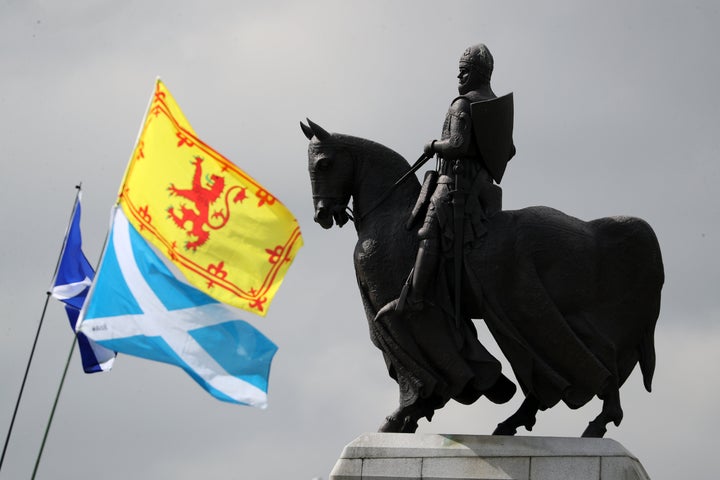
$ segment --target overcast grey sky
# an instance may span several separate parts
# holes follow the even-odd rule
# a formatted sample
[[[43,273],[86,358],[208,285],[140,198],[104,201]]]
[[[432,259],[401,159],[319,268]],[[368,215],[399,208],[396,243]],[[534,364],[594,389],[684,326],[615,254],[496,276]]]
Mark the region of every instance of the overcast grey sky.
[[[486,42],[495,57],[494,90],[499,94],[514,91],[517,153],[503,179],[505,209],[547,204],[584,219],[623,213],[642,217],[655,227],[663,252],[667,278],[656,336],[658,362],[652,395],[644,391],[637,371],[621,390],[626,419],[607,433],[639,457],[654,480],[715,478],[716,437],[719,428],[720,300],[719,219],[720,85],[720,6],[714,0],[498,2],[474,1],[265,1],[52,1],[0,0],[0,133],[4,186],[0,191],[2,222],[0,293],[5,312],[0,327],[0,431],[6,431],[78,183],[84,185],[83,226],[86,253],[93,263],[100,255],[112,205],[157,75],[163,79],[200,137],[259,180],[296,214],[306,240],[267,317],[245,317],[279,345],[270,380],[270,407],[264,411],[217,402],[177,368],[121,355],[109,374],[85,376],[75,356],[37,478],[99,478],[326,479],[343,446],[362,433],[375,430],[397,404],[397,387],[386,373],[380,352],[371,345],[352,269],[353,227],[324,231],[314,223],[306,160],[307,142],[297,123],[307,116],[329,130],[375,139],[414,161],[426,141],[438,137],[446,108],[456,92],[457,59],[468,44]],[[29,478],[71,339],[61,305],[51,303],[1,478]],[[451,404],[420,426],[419,432],[487,434],[522,401],[520,397],[501,407],[482,400],[471,406]],[[601,407],[596,401],[575,412],[561,405],[539,416],[533,435],[578,436]]]

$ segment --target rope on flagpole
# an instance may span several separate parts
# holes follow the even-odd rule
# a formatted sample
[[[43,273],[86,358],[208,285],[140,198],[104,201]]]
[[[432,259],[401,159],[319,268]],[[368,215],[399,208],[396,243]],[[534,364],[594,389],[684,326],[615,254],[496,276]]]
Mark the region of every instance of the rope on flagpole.
[[[73,338],[73,339],[61,379],[46,427],[43,438],[32,473],[31,480],[34,480],[39,466],[46,442],[56,409],[62,390],[66,376],[75,348],[77,341],[77,333]]]
[[[26,367],[23,378],[14,409],[4,444],[2,454],[0,457],[0,471],[2,468],[18,411],[22,398],[25,386],[27,380],[37,344],[51,295],[50,290],[46,294],[46,299],[38,325],[28,361]],[[53,282],[58,271],[63,251],[65,250],[70,224],[68,221],[68,226],[56,264],[53,275]],[[77,190],[75,202],[70,219],[74,214],[77,203],[77,199],[80,194],[81,188],[81,183],[75,186]]]

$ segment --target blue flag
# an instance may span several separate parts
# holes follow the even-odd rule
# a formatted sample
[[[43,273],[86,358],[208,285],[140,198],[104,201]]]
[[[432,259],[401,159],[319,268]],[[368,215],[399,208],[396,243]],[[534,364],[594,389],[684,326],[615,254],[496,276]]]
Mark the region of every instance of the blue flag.
[[[215,300],[188,284],[180,273],[148,244],[128,221],[121,208],[115,207],[110,235],[102,261],[81,317],[80,331],[96,342],[112,350],[181,367],[198,383],[211,394],[220,400],[264,408],[267,403],[268,380],[271,362],[277,347],[255,328],[238,318],[238,311]]]
[[[82,242],[80,226],[81,210],[81,194],[78,194],[69,226],[56,275],[52,283],[51,295],[64,303],[71,327],[75,331],[80,311],[84,303],[94,275],[94,270],[86,258],[82,250]],[[90,373],[110,370],[116,355],[113,351],[105,348],[88,339],[84,334],[78,333],[77,338],[84,371]]]

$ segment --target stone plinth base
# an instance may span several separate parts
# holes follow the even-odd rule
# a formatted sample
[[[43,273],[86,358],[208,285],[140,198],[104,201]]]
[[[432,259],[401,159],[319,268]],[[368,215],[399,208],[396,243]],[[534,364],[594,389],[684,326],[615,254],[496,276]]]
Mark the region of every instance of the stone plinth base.
[[[330,476],[330,480],[388,480],[413,479],[436,480],[610,480],[649,480],[648,475],[638,460],[619,443],[610,439],[595,439],[540,437],[513,437],[462,435],[373,433],[360,436],[345,447]]]

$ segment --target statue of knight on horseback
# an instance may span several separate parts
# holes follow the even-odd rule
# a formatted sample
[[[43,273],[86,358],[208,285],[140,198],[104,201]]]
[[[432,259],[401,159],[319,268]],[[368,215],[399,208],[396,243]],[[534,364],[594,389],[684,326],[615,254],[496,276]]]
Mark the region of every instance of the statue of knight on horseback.
[[[438,168],[426,174],[421,193],[407,225],[412,228],[424,212],[424,221],[418,232],[420,243],[414,266],[399,299],[387,307],[401,311],[407,306],[412,309],[421,308],[436,277],[441,256],[448,261],[452,258],[454,295],[453,310],[457,322],[461,322],[462,260],[465,245],[474,245],[487,231],[487,220],[502,209],[502,191],[499,185],[508,161],[516,154],[512,138],[513,122],[513,98],[511,93],[498,99],[491,87],[490,81],[495,61],[484,43],[466,48],[459,62],[458,87],[459,96],[452,101],[444,121],[441,138],[427,143],[424,148],[424,158],[438,157]]]
[[[508,161],[514,156],[512,94],[497,98],[490,86],[494,58],[483,44],[466,48],[459,63],[459,95],[450,104],[440,139],[428,142],[420,159],[411,167],[399,154],[370,140],[329,132],[310,121],[300,126],[309,141],[308,158],[316,220],[324,229],[353,220],[358,236],[354,254],[355,269],[373,343],[381,350],[391,377],[397,381],[400,393],[399,407],[382,423],[381,432],[415,432],[420,418],[429,419],[451,399],[467,405],[484,396],[494,403],[506,403],[516,392],[515,384],[502,374],[500,363],[480,344],[472,319],[483,319],[511,366],[525,399],[515,414],[499,424],[493,434],[514,435],[519,427],[533,428],[537,412],[562,402],[577,409],[596,396],[603,400],[602,411],[587,427],[582,436],[603,437],[608,423],[619,424],[623,416],[618,389],[638,364],[646,390],[650,391],[655,364],[654,331],[659,312],[664,273],[659,245],[651,227],[641,219],[622,216],[583,221],[546,206],[503,211],[500,184]],[[421,187],[414,174],[431,157],[438,156],[437,168],[428,172]]]

